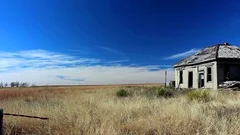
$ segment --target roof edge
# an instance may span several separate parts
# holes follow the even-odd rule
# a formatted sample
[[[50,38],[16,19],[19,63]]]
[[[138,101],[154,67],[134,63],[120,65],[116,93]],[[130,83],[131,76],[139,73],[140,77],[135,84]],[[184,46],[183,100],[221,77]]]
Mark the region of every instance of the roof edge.
[[[177,65],[186,59],[187,59],[193,56],[194,55],[195,55],[204,50],[206,48],[204,48],[199,51],[183,59],[182,59],[175,64],[176,65]],[[175,67],[175,66],[174,65],[174,67]]]
[[[216,60],[218,57],[218,55],[220,44],[217,45],[216,56]]]
[[[217,61],[217,59],[215,58],[210,60],[209,60],[196,63],[190,64],[178,65],[174,65],[174,68],[185,66],[191,66],[195,65],[202,64],[210,62]]]

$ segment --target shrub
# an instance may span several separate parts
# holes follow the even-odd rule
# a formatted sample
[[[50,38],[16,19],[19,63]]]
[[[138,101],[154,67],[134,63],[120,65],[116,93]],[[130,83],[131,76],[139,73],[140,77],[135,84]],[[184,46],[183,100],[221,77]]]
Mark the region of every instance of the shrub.
[[[168,98],[173,96],[173,92],[169,89],[168,89],[161,87],[162,88],[157,88],[156,91],[158,97],[163,97]]]
[[[128,96],[128,92],[126,90],[122,89],[121,89],[117,91],[117,96],[120,97],[124,97]]]
[[[211,100],[211,92],[208,90],[194,90],[189,92],[188,91],[187,96],[190,100],[194,100],[207,102]]]
[[[156,90],[157,96],[164,96],[165,90],[162,88],[157,88]]]

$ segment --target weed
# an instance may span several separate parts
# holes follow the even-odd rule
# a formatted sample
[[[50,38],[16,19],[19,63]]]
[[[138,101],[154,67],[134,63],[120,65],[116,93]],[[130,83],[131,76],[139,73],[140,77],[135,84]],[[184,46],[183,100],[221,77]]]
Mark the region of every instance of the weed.
[[[188,91],[187,96],[191,101],[194,100],[206,102],[210,101],[212,97],[211,98],[211,94],[210,90],[194,90],[189,92]]]
[[[126,90],[122,89],[121,89],[117,91],[117,96],[120,97],[127,97],[128,96],[128,92]]]
[[[168,98],[173,96],[173,94],[172,90],[164,88],[165,87],[159,87],[161,88],[157,88],[156,91],[158,97],[163,97]]]

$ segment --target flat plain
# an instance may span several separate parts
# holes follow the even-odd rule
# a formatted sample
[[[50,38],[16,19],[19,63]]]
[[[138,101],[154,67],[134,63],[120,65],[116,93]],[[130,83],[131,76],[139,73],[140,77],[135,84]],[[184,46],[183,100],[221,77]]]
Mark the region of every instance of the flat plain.
[[[164,135],[189,135],[198,134],[227,135],[231,134],[233,135],[240,134],[240,93],[231,91],[211,91],[211,99],[207,101],[190,100],[185,92],[178,91],[174,96],[166,98],[156,96],[155,91],[156,87],[161,87],[161,84],[143,84],[135,85],[113,85],[79,86],[63,86],[20,88],[0,88],[0,107],[3,108],[5,113],[9,113],[29,115],[44,117],[48,117],[50,120],[43,120],[26,118],[9,116],[4,116],[4,134],[39,134],[46,135],[50,134],[63,135],[122,135],[126,134],[133,135],[153,135],[157,134]],[[123,89],[132,94],[123,98],[116,95],[118,89]]]

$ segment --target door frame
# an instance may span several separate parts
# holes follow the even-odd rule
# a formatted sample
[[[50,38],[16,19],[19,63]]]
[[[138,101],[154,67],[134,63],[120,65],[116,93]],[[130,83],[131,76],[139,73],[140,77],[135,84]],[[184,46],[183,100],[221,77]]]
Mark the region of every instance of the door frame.
[[[204,88],[205,86],[205,74],[204,70],[200,70],[202,71],[199,71],[198,76],[198,88]],[[201,74],[203,77],[203,78],[202,80],[201,78]],[[203,79],[203,84],[202,85],[202,81]]]
[[[188,72],[188,88],[193,88],[193,71],[190,71]],[[190,74],[191,74],[191,80],[190,80]],[[190,85],[190,84],[192,84]],[[190,83],[191,82],[191,83]]]

